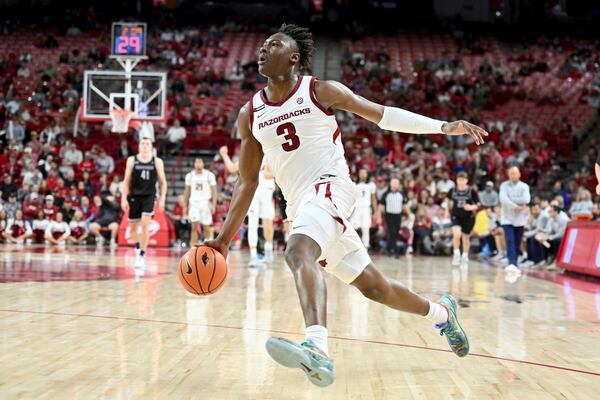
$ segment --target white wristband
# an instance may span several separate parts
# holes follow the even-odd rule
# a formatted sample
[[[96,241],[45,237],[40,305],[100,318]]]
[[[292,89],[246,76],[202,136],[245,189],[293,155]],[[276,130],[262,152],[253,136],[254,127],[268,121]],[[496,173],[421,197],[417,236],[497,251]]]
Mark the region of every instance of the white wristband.
[[[417,134],[425,134],[442,133],[442,126],[445,122],[420,115],[409,111],[394,107],[385,106],[383,116],[378,125],[382,129],[399,132]]]

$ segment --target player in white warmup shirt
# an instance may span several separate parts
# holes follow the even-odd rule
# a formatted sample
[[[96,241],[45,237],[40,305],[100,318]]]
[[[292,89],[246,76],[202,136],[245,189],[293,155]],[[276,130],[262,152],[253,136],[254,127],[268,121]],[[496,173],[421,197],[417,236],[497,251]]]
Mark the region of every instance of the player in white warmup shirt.
[[[259,218],[262,220],[265,243],[264,249],[265,255],[265,262],[269,263],[273,263],[273,223],[275,212],[273,196],[275,189],[275,181],[267,166],[263,163],[260,170],[258,186],[248,212],[248,241],[250,249],[251,259],[249,265],[251,267],[255,267],[260,265],[257,254]],[[239,173],[239,165],[238,161],[232,161],[229,156],[227,147],[223,146],[219,151],[222,158],[227,169],[230,173]]]
[[[259,174],[259,183],[248,212],[248,239],[251,256],[250,266],[258,266],[259,264],[257,257],[257,250],[259,218],[262,220],[263,230],[265,241],[264,249],[265,255],[265,262],[269,263],[273,263],[273,221],[275,214],[273,195],[275,190],[275,182],[267,167],[263,165]]]
[[[202,224],[203,233],[206,240],[211,240],[213,237],[213,221],[212,216],[216,208],[217,200],[216,179],[214,174],[204,168],[204,161],[200,158],[195,158],[194,170],[186,174],[184,196],[186,208],[183,215],[187,214],[191,222],[191,245],[196,244],[198,239],[198,224]]]
[[[369,181],[368,171],[363,168],[359,170],[358,182],[356,184],[356,195],[357,193],[356,207],[351,217],[352,226],[356,229],[361,229],[362,242],[367,249],[370,247],[370,230],[373,214],[373,210],[377,210],[376,187],[374,183]]]
[[[252,97],[240,111],[237,122],[241,140],[239,166],[240,176],[236,184],[227,218],[218,238],[205,243],[227,256],[228,246],[244,219],[258,185],[260,169],[264,159],[286,199],[288,217],[293,223],[284,258],[293,274],[306,326],[305,341],[299,344],[283,338],[270,338],[265,346],[269,354],[280,365],[301,369],[313,384],[324,387],[334,382],[333,361],[328,355],[327,330],[327,297],[326,284],[321,269],[356,287],[365,297],[398,310],[423,316],[434,323],[446,337],[451,348],[461,358],[469,353],[468,337],[458,322],[456,300],[449,294],[442,296],[438,303],[429,301],[392,279],[385,277],[373,264],[362,242],[348,220],[356,200],[354,183],[351,181],[338,126],[334,114],[335,108],[351,112],[379,125],[382,129],[401,132],[455,135],[470,135],[477,145],[483,143],[484,130],[465,121],[446,122],[432,119],[394,107],[379,105],[355,94],[341,83],[333,81],[319,81],[314,77],[298,75],[299,67],[309,67],[313,50],[312,35],[305,28],[284,24],[278,32],[270,36],[259,49],[259,73],[268,78],[268,85]]]

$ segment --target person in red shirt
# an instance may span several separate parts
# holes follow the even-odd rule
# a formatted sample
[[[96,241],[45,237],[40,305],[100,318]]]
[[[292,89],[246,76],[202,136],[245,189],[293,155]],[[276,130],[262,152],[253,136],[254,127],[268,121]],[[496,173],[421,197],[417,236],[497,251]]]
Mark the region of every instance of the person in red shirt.
[[[87,172],[91,174],[95,171],[95,165],[92,156],[91,152],[87,151],[86,151],[84,156],[84,160],[79,164],[79,170],[82,172]]]
[[[69,194],[69,188],[65,186],[63,179],[59,179],[57,183],[57,185],[54,191],[55,197],[59,198],[63,201],[68,198]]]
[[[47,187],[47,188],[50,192],[54,192],[58,186],[58,182],[60,178],[58,174],[56,169],[51,169],[48,173],[48,174],[45,180]]]
[[[22,205],[22,209],[26,220],[31,220],[35,219],[40,209],[38,201],[38,193],[31,193],[25,200]]]
[[[45,197],[45,201],[42,207],[42,211],[43,211],[47,219],[52,220],[54,220],[55,216],[58,211],[58,209],[54,203],[54,198],[52,195],[48,195]]]

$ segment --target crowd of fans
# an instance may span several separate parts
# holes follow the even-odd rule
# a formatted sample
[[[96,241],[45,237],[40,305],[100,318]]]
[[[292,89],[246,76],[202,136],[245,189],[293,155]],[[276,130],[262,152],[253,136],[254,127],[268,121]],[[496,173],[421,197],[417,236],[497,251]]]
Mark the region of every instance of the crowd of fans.
[[[118,228],[121,216],[118,204],[121,194],[121,176],[115,169],[115,159],[122,163],[132,152],[126,141],[122,142],[121,148],[112,155],[98,144],[94,144],[89,151],[82,152],[73,140],[59,137],[58,140],[45,138],[40,141],[37,132],[33,131],[27,133],[29,140],[18,141],[7,152],[0,155],[2,159],[0,170],[2,181],[0,185],[0,236],[4,241],[12,243],[49,243],[63,246],[66,242],[85,243],[92,238],[101,246],[104,242],[104,234],[110,239],[111,246],[115,246]]]
[[[474,70],[466,70],[459,57],[465,51],[486,54],[485,42],[436,59],[422,59],[411,76],[389,69],[390,57],[385,50],[358,52],[347,48],[343,56],[342,81],[359,94],[383,104],[391,104],[448,120],[467,118],[480,123],[492,133],[487,143],[476,151],[471,144],[462,139],[453,140],[432,136],[421,137],[382,132],[349,113],[340,112],[336,115],[343,133],[347,158],[353,174],[364,167],[375,184],[378,201],[388,190],[392,179],[397,178],[404,205],[399,237],[399,249],[434,255],[448,251],[451,238],[445,196],[453,186],[456,172],[467,171],[471,184],[478,188],[484,207],[479,213],[476,233],[481,240],[480,251],[487,255],[502,254],[503,248],[494,201],[495,189],[504,178],[506,164],[520,165],[524,179],[536,193],[530,215],[548,215],[558,205],[562,220],[576,199],[587,197],[586,188],[593,187],[594,177],[590,172],[595,150],[593,143],[583,155],[581,167],[564,181],[555,162],[558,156],[545,144],[557,136],[574,138],[573,128],[567,119],[556,121],[550,126],[540,126],[529,120],[496,119],[480,121],[480,111],[499,108],[512,97],[540,104],[560,104],[563,100],[560,93],[538,93],[524,90],[519,80],[535,72],[547,73],[549,66],[545,58],[534,58],[525,51],[514,51],[506,61],[485,60]],[[108,47],[93,46],[88,49],[62,51],[58,65],[48,64],[42,68],[31,68],[35,55],[12,53],[0,56],[0,108],[1,178],[0,228],[6,241],[20,242],[28,240],[63,243],[70,238],[79,243],[95,237],[101,245],[104,237],[114,243],[119,213],[120,182],[125,158],[133,152],[127,141],[105,141],[109,125],[71,123],[79,103],[84,70],[101,63],[109,67]],[[254,63],[236,64],[231,71],[221,72],[201,63],[206,56],[228,57],[228,50],[220,42],[226,32],[240,30],[240,26],[231,24],[206,30],[187,29],[153,32],[149,44],[149,68],[169,68],[169,101],[171,106],[169,124],[157,126],[156,141],[160,155],[180,155],[190,135],[229,133],[236,117],[219,108],[208,108],[200,114],[191,99],[200,96],[219,98],[230,85],[239,85],[249,96],[263,84]],[[558,71],[558,77],[573,78],[586,72],[597,73],[599,51],[586,43],[546,40],[540,44],[551,50],[570,54]],[[216,230],[225,212],[235,179],[217,161],[211,166],[217,176],[220,196]],[[370,245],[374,249],[389,250],[389,236],[374,215]],[[597,107],[600,100],[600,82],[597,78],[582,94],[581,105]],[[179,201],[171,215],[183,239],[188,226]],[[61,49],[60,39],[50,35],[37,43],[39,47]],[[19,92],[16,82],[24,77],[34,83],[33,93]],[[586,208],[591,218],[598,219],[600,207],[597,202]],[[528,235],[528,239],[539,237],[546,227],[543,221],[533,225],[537,233]],[[74,25],[66,33],[72,36],[85,34]],[[549,181],[554,182],[552,187],[543,186]]]

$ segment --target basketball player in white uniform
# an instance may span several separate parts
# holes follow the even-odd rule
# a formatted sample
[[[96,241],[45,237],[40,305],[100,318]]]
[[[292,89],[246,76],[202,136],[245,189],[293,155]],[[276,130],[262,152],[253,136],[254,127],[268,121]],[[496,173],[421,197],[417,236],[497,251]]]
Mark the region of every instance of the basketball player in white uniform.
[[[364,246],[368,249],[370,246],[370,229],[372,220],[373,210],[377,210],[376,187],[374,183],[368,181],[368,171],[363,168],[359,171],[358,181],[356,184],[356,192],[357,198],[356,203],[356,207],[351,217],[352,226],[356,229],[361,229],[362,239]]]
[[[315,77],[297,75],[298,66],[309,66],[313,49],[313,41],[307,29],[284,24],[278,32],[268,38],[259,49],[259,72],[269,79],[266,88],[255,94],[240,111],[238,118],[241,146],[239,165],[240,177],[236,184],[229,212],[219,236],[206,244],[227,255],[229,244],[246,215],[259,181],[259,172],[264,157],[287,201],[287,213],[293,224],[285,254],[286,261],[292,271],[307,328],[304,342],[300,344],[281,338],[270,338],[265,347],[274,360],[284,366],[302,369],[314,385],[327,386],[333,382],[333,360],[328,357],[326,320],[327,312],[326,284],[321,269],[358,288],[367,298],[395,309],[423,316],[436,324],[454,352],[462,357],[469,353],[468,337],[458,322],[456,300],[450,295],[445,295],[436,303],[429,301],[381,273],[372,262],[363,244],[348,219],[355,204],[355,190],[344,156],[344,151],[333,110],[339,109],[355,113],[387,130],[415,133],[431,133],[472,136],[477,144],[483,143],[484,130],[465,121],[445,122],[424,117],[398,108],[379,105],[355,94],[345,86],[335,81],[317,81]]]
[[[259,183],[248,212],[248,239],[251,256],[250,266],[258,266],[259,262],[257,258],[257,250],[259,219],[262,219],[263,228],[263,232],[265,240],[264,250],[265,254],[265,262],[269,263],[273,263],[273,221],[275,214],[273,195],[275,190],[275,182],[267,167],[264,164],[259,173]]]
[[[249,267],[255,267],[260,265],[257,255],[258,232],[259,218],[262,219],[265,242],[264,250],[265,252],[265,262],[269,263],[273,263],[273,238],[274,234],[273,225],[273,221],[275,214],[273,196],[275,189],[275,181],[267,166],[263,163],[260,170],[258,186],[248,212],[248,240],[251,256]],[[237,173],[239,170],[239,163],[232,161],[228,155],[227,147],[223,146],[219,151],[227,169],[231,173]]]
[[[217,202],[217,198],[216,179],[214,174],[204,168],[204,161],[200,158],[196,158],[193,170],[186,175],[185,180],[185,184],[184,199],[186,207],[183,214],[186,214],[186,209],[191,222],[191,246],[196,245],[198,238],[198,225],[202,224],[203,233],[206,240],[211,240],[213,237],[213,221],[212,216],[215,211]]]

